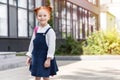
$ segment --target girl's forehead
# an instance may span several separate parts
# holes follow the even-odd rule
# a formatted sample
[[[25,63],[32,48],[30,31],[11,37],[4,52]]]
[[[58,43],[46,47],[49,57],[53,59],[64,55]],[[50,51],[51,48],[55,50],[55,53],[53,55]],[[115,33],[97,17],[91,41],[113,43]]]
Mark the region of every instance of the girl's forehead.
[[[42,9],[38,11],[38,14],[49,14],[47,10],[43,9]]]

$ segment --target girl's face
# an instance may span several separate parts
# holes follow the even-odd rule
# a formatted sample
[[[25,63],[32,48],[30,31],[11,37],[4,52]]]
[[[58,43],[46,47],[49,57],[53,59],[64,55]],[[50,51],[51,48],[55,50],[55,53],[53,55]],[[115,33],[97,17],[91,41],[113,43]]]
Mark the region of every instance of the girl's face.
[[[47,10],[42,9],[38,11],[37,18],[40,23],[40,24],[43,28],[47,23],[48,25],[48,20],[50,19],[50,15]]]

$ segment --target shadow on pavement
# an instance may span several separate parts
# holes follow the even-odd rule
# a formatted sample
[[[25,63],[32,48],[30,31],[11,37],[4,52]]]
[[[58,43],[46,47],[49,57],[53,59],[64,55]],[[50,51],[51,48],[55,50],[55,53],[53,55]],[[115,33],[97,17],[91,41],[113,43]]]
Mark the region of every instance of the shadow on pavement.
[[[77,70],[79,71],[73,71],[71,74],[61,75],[58,77],[56,77],[58,78],[54,80],[60,79],[63,80],[120,80],[120,78],[117,77],[120,76],[120,70],[119,69],[109,68],[108,67],[104,67],[103,70],[98,70],[86,69],[82,68],[81,70],[81,68]]]

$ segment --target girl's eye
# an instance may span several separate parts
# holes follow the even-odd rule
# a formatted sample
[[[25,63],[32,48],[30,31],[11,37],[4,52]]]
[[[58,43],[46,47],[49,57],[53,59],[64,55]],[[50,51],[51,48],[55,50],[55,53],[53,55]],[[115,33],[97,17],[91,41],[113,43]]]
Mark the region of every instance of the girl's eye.
[[[37,15],[40,17],[42,17],[42,15]]]
[[[44,15],[45,18],[47,15]]]

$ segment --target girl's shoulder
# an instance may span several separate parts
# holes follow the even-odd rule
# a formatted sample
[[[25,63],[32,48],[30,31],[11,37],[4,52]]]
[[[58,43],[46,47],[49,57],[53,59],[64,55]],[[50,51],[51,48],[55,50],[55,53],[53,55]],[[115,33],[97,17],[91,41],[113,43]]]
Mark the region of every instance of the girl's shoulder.
[[[50,32],[55,32],[53,28],[50,27],[49,33]]]
[[[50,27],[49,32],[55,32],[53,28],[49,25],[48,26],[49,29]]]
[[[55,35],[55,33],[54,29],[50,27],[49,31],[46,33],[49,35]]]

